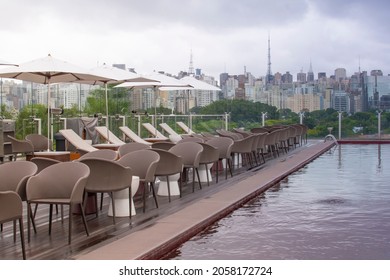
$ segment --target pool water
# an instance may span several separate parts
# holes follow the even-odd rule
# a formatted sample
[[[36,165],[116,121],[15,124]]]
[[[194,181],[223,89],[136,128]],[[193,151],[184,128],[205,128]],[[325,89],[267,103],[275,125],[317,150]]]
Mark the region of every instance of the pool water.
[[[390,259],[390,145],[341,145],[324,154],[300,170],[292,174],[280,183],[185,243],[166,258],[170,259],[263,259],[280,260],[285,259],[312,260],[325,260],[332,259],[343,260]]]

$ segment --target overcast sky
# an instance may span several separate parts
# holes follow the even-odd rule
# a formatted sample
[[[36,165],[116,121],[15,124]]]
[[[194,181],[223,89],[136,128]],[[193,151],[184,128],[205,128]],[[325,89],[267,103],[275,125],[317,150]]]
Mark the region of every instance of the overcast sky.
[[[326,72],[329,77],[337,67],[346,68],[348,76],[358,71],[360,60],[361,70],[381,69],[385,75],[390,73],[390,33],[388,29],[390,13],[390,1],[384,0],[357,1],[323,0],[112,0],[68,0],[64,1],[44,0],[0,0],[0,60],[19,63],[46,56],[49,52],[53,57],[89,68],[102,64],[124,63],[139,73],[146,73],[156,70],[176,74],[180,71],[188,71],[191,49],[193,54],[193,67],[202,69],[203,73],[214,76],[219,81],[219,73],[240,74],[246,69],[257,77],[265,75],[267,70],[268,33],[271,38],[271,51],[272,73],[290,71],[296,79],[296,73],[302,70],[307,73],[311,60],[314,73]]]

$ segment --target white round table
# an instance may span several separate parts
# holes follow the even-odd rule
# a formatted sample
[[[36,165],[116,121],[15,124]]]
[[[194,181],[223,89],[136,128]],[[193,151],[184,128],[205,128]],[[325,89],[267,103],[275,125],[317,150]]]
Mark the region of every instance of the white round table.
[[[125,217],[130,215],[129,206],[129,189],[125,189],[117,192],[114,192],[113,194],[115,202],[115,216],[118,217]],[[131,193],[132,191],[131,204],[131,208],[132,216],[136,215],[136,211],[134,206],[133,197],[136,193],[138,189],[139,185],[139,177],[137,176],[132,176]],[[112,202],[110,199],[110,203],[108,212],[108,216],[113,216]]]

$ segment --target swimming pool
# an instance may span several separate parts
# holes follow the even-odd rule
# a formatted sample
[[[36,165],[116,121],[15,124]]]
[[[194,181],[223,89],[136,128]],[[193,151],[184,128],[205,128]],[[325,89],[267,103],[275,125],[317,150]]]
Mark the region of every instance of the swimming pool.
[[[340,145],[321,156],[247,204],[213,225],[178,248],[166,258],[170,259],[316,259],[352,259],[390,259],[390,145]]]

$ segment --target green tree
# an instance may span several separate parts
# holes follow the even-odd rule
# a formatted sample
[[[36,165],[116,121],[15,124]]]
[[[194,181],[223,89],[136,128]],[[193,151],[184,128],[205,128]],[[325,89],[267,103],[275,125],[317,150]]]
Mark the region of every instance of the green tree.
[[[28,106],[23,107],[20,111],[17,117],[16,124],[16,129],[15,133],[17,138],[22,139],[28,134],[33,133],[38,133],[37,128],[37,123],[33,121],[34,118],[41,119],[41,129],[43,135],[47,135],[47,107],[41,104],[37,104],[32,107]]]
[[[110,115],[117,115],[115,114],[125,115],[130,112],[130,104],[127,90],[124,88],[116,88],[112,85],[108,85],[108,113]],[[105,91],[104,87],[99,89],[93,90],[87,98],[85,107],[84,111],[87,115],[92,116],[99,113],[105,116],[106,112],[106,106]]]
[[[13,119],[13,115],[11,110],[9,110],[5,104],[2,104],[1,107],[1,117],[3,117],[5,119]]]

